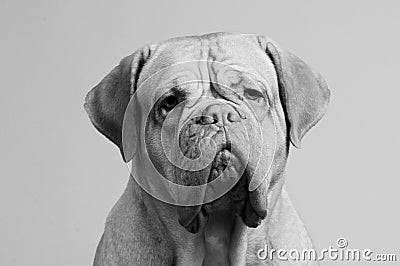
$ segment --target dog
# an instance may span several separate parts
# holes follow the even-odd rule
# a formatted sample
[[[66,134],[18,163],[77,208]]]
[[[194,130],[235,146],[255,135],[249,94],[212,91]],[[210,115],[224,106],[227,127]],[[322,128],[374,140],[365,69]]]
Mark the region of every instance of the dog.
[[[126,189],[108,216],[95,256],[93,265],[318,265],[316,261],[303,261],[285,260],[274,257],[262,258],[261,254],[269,249],[301,250],[313,248],[312,241],[290,200],[284,185],[284,172],[291,144],[299,149],[303,137],[325,114],[331,94],[324,78],[298,57],[282,48],[273,41],[263,36],[234,33],[213,33],[204,35],[174,38],[158,44],[147,45],[125,58],[87,94],[84,107],[96,129],[118,146],[124,161],[132,163],[131,172]],[[212,185],[218,181],[223,188]]]

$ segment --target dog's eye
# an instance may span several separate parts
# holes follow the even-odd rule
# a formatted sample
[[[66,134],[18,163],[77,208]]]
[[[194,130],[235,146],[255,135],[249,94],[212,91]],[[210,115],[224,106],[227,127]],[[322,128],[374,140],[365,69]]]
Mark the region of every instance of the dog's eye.
[[[245,89],[244,93],[244,97],[250,100],[257,100],[261,98],[263,98],[263,94],[257,90],[251,89]]]
[[[178,103],[178,101],[176,97],[171,95],[171,96],[166,97],[162,103],[161,109],[162,108],[166,111],[168,112],[174,108]]]

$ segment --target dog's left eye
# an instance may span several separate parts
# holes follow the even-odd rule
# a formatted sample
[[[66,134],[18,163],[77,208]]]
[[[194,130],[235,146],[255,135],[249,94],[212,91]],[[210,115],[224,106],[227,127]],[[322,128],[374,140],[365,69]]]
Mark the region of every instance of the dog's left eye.
[[[251,89],[245,89],[244,93],[244,97],[250,100],[257,100],[261,98],[263,98],[263,94],[257,90]]]

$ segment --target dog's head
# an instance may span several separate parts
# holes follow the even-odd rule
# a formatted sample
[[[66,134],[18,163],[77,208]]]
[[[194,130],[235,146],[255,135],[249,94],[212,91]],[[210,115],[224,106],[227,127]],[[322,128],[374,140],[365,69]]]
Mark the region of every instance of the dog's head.
[[[249,35],[219,33],[193,37],[176,38],[157,45],[150,45],[125,58],[95,87],[87,94],[85,108],[92,122],[98,130],[118,146],[125,161],[135,160],[142,163],[144,153],[160,174],[173,183],[185,186],[204,186],[203,194],[194,196],[205,200],[191,206],[178,206],[179,223],[193,233],[197,232],[205,225],[208,215],[229,209],[239,215],[247,226],[255,227],[267,216],[268,202],[273,202],[273,191],[278,191],[282,183],[281,175],[286,163],[289,141],[298,148],[302,138],[310,128],[318,122],[325,112],[330,94],[324,79],[299,58],[281,48],[267,38]],[[207,201],[207,195],[216,195],[215,187],[208,185],[220,179],[229,184],[221,196]]]

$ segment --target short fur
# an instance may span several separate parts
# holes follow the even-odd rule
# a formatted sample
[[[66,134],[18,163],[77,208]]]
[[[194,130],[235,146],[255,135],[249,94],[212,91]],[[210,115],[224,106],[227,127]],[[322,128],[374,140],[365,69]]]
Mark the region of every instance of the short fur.
[[[112,210],[107,219],[104,232],[96,251],[94,265],[213,265],[219,263],[223,265],[319,265],[315,262],[260,260],[257,256],[257,251],[268,244],[270,248],[289,250],[295,248],[299,250],[313,248],[312,242],[289,198],[284,185],[284,171],[289,149],[289,140],[295,147],[300,147],[301,139],[311,127],[315,125],[324,114],[329,101],[330,93],[322,76],[315,72],[298,57],[282,49],[266,37],[233,33],[215,33],[206,35],[177,38],[155,45],[149,45],[124,58],[119,65],[87,94],[85,108],[93,124],[98,130],[119,147],[125,161],[129,161],[138,153],[142,152],[136,142],[137,132],[130,136],[133,141],[125,147],[122,143],[122,124],[128,103],[137,88],[156,72],[178,62],[201,59],[220,61],[227,60],[247,67],[250,73],[257,73],[270,89],[270,111],[259,110],[264,115],[272,113],[278,117],[278,137],[276,157],[269,176],[253,194],[249,193],[248,201],[243,202],[244,215],[233,218],[211,216],[207,225],[196,234],[191,233],[178,223],[180,213],[177,207],[158,200],[144,191],[131,176],[126,189]],[[151,121],[145,125],[138,117],[137,125],[145,126],[149,136],[145,142],[153,148],[149,155],[160,170],[169,173],[172,167],[163,155],[156,121]],[[210,236],[229,239],[229,245],[221,249],[212,243]],[[138,108],[148,100],[151,104],[151,88],[136,103]],[[228,233],[221,224],[230,228]]]

